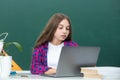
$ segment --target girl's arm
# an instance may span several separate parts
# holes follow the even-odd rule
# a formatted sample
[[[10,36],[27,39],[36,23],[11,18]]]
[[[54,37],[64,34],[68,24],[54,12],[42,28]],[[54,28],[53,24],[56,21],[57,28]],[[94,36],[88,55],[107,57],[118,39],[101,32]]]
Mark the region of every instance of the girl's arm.
[[[34,74],[44,74],[44,72],[45,72],[49,69],[46,64],[48,63],[46,61],[45,63],[45,58],[43,54],[42,56],[42,50],[38,48],[34,49],[34,51],[32,55],[31,69],[31,73]]]

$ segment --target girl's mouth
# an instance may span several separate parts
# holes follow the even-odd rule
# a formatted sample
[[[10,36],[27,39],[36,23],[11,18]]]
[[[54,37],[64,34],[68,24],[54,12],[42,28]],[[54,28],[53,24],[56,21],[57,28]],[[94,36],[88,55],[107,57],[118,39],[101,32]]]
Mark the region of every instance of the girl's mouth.
[[[66,35],[61,35],[62,38],[66,38]]]

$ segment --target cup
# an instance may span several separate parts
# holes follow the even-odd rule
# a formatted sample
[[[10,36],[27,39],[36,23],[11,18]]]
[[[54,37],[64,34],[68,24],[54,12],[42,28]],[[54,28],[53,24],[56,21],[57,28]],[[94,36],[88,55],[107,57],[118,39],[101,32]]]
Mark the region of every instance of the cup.
[[[0,80],[3,80],[9,77],[11,70],[12,60],[12,56],[0,56]]]

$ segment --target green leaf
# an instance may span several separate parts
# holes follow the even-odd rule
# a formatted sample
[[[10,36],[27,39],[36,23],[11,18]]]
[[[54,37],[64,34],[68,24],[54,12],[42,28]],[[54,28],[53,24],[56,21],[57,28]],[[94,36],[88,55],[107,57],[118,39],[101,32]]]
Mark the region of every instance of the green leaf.
[[[23,50],[21,45],[17,42],[5,42],[4,44],[4,48],[9,47],[7,46],[13,45],[20,51],[22,52]]]

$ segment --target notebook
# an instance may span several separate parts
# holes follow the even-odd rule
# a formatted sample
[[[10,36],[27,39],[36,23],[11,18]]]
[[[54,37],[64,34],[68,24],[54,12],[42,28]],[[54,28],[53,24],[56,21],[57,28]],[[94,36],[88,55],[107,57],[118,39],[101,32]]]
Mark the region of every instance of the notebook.
[[[74,77],[78,76],[83,77],[84,75],[84,74],[80,72],[80,67],[92,67],[96,66],[96,65],[98,58],[100,50],[100,47],[83,46],[82,46],[78,46],[80,47],[63,47],[61,53],[58,64],[56,72],[56,74],[52,75],[48,75],[46,76],[57,77]]]

